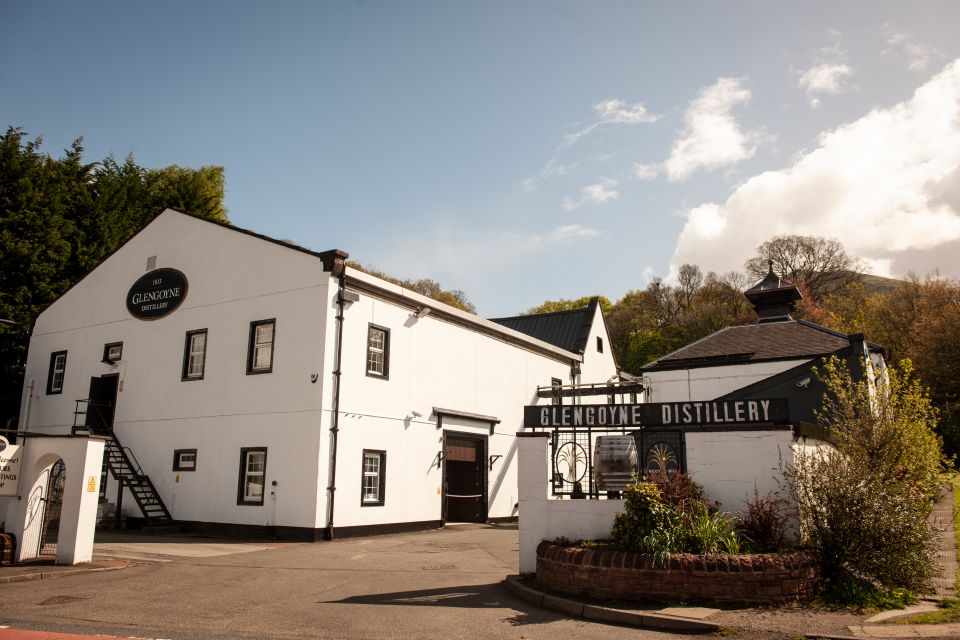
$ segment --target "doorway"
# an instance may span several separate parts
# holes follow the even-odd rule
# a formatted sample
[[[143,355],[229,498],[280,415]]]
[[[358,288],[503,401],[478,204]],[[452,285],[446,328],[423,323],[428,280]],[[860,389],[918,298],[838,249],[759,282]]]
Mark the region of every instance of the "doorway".
[[[40,541],[38,555],[44,556],[49,555],[56,555],[65,480],[65,464],[61,458],[54,463],[50,469],[45,493],[43,499],[43,512]]]
[[[485,522],[487,517],[487,496],[486,437],[466,434],[446,432],[444,436],[444,472],[443,521],[448,522]]]
[[[114,420],[119,378],[118,374],[110,374],[104,376],[91,378],[88,396],[88,401],[86,417],[86,426],[91,434],[104,435],[109,435],[113,433]]]

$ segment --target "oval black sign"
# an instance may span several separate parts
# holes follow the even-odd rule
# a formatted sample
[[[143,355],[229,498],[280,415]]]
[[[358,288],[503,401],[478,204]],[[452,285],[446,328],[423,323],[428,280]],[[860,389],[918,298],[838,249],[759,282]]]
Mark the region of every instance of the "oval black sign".
[[[188,286],[186,276],[176,269],[160,268],[145,274],[134,283],[128,292],[126,302],[128,310],[133,316],[141,319],[150,320],[162,317],[174,311],[186,297]]]

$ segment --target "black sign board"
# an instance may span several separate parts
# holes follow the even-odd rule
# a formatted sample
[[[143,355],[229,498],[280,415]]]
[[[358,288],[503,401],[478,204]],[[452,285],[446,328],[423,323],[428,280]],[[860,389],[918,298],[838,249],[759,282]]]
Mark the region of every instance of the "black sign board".
[[[147,320],[152,320],[160,318],[174,311],[186,297],[188,286],[186,276],[176,269],[160,268],[145,274],[132,285],[127,295],[126,302],[128,311],[136,318]]]
[[[666,403],[526,406],[524,410],[524,426],[553,428],[564,427],[681,427],[685,425],[725,425],[769,423],[783,423],[789,420],[787,399],[779,398],[726,401],[709,401]]]

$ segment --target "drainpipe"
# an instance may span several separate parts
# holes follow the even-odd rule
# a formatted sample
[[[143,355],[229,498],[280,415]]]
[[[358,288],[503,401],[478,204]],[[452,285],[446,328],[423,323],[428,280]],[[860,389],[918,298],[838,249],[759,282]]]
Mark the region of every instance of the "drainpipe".
[[[341,377],[341,367],[345,298],[345,269],[341,264],[338,279],[337,310],[336,352],[333,374],[334,378],[333,413],[330,431],[331,439],[329,480],[327,490],[327,521],[325,535],[326,540],[334,540],[334,514],[336,483],[337,448],[339,427],[339,416]]]
[[[29,421],[30,413],[34,390],[35,379],[30,379],[27,388],[27,395],[23,418],[23,426],[22,430],[25,432],[29,432]]]

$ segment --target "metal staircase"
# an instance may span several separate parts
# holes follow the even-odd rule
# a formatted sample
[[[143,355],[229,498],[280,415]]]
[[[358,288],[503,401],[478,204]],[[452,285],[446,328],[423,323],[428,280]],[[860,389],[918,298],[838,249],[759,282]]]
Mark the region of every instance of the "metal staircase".
[[[99,429],[94,426],[104,424],[98,405],[87,399],[78,399],[76,403],[72,433],[77,434],[91,434],[105,437],[104,461],[114,478],[132,494],[145,519],[147,526],[154,529],[172,527],[175,523],[151,480],[143,471],[131,448],[122,446],[113,430]],[[121,505],[117,504],[118,514]]]

